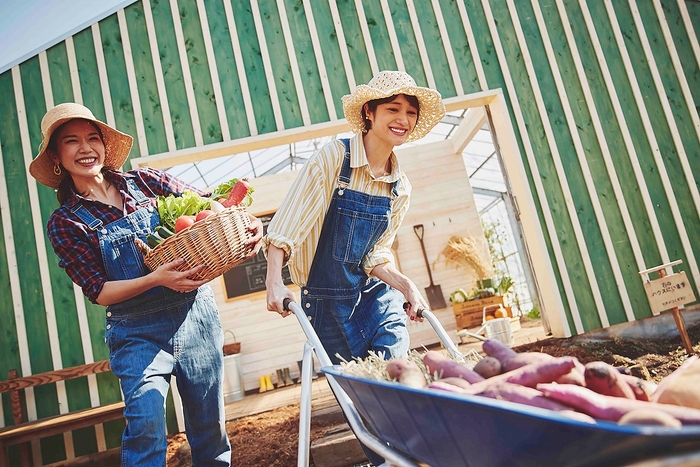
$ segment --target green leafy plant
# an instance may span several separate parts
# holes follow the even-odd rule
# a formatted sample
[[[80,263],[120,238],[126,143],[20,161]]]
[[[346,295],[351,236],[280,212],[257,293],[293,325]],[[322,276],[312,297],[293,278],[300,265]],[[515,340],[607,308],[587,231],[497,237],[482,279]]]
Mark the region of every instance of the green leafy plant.
[[[501,276],[501,278],[496,288],[497,292],[501,295],[505,295],[511,291],[515,284],[514,280],[508,275]]]
[[[526,314],[527,317],[531,319],[540,319],[541,315],[539,309],[537,305],[534,305],[532,309]]]

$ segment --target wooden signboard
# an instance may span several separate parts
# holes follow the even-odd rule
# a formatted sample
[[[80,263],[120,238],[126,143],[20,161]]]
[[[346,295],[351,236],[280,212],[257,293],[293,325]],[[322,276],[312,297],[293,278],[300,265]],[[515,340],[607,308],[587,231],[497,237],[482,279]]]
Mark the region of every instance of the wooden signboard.
[[[696,298],[684,271],[679,272],[656,279],[644,282],[644,288],[648,298],[653,314],[657,315],[664,311],[689,303],[694,302]]]

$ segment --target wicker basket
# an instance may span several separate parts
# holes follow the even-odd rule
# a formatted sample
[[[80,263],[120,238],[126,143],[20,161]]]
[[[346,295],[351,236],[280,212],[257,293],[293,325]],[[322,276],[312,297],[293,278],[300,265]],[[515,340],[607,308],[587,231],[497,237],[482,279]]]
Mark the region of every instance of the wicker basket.
[[[244,207],[230,207],[220,212],[209,216],[197,222],[166,239],[156,247],[152,248],[138,238],[135,243],[143,255],[146,266],[153,271],[163,264],[182,258],[186,261],[177,269],[183,271],[201,264],[207,266],[200,272],[190,277],[196,280],[210,280],[222,274],[247,259],[248,250],[244,243],[253,235],[245,229],[251,224],[247,213]]]
[[[237,342],[235,336],[231,330],[226,330],[224,334],[230,334],[233,336],[234,342],[223,345],[223,354],[226,356],[239,353],[241,349],[241,343]]]

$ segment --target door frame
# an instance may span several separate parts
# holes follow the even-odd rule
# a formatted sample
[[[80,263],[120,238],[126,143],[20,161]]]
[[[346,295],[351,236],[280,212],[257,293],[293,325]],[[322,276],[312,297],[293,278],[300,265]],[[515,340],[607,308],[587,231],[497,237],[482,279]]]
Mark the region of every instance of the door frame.
[[[504,176],[516,215],[520,223],[528,255],[533,269],[538,290],[534,291],[539,300],[540,311],[554,337],[568,337],[572,335],[565,314],[565,310],[533,196],[529,186],[529,182],[502,90],[498,89],[444,99],[447,112],[480,107],[487,107],[490,114],[492,131],[498,139],[493,142],[498,146],[505,171]],[[132,168],[147,166],[164,169],[178,165],[274,147],[306,140],[344,133],[350,130],[345,119],[227,141],[223,142],[131,159]],[[455,152],[460,154],[473,135],[469,136],[469,131],[451,138]]]

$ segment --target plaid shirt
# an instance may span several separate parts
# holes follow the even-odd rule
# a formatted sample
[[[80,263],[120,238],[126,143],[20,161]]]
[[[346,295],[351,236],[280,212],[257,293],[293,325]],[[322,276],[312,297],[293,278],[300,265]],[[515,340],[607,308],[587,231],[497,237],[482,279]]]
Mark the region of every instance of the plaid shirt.
[[[70,278],[79,286],[91,302],[95,304],[105,282],[109,280],[105,270],[97,232],[92,230],[72,212],[71,208],[80,202],[87,208],[90,213],[106,225],[121,218],[126,214],[130,214],[138,209],[137,201],[128,193],[126,178],[132,179],[138,187],[151,201],[152,206],[157,207],[157,195],[167,196],[172,193],[178,197],[184,191],[192,191],[204,196],[208,194],[165,172],[150,168],[142,168],[127,172],[105,170],[105,176],[121,192],[125,211],[96,201],[92,201],[74,192],[61,207],[55,210],[49,219],[47,227],[47,234],[51,244],[59,259],[59,266],[65,269]]]

